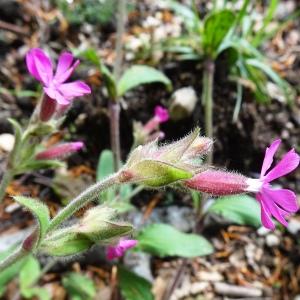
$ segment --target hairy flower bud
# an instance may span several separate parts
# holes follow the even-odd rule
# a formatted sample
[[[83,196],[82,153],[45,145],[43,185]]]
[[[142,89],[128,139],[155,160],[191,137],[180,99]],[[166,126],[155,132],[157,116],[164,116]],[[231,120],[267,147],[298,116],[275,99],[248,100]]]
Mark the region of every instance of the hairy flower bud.
[[[108,207],[98,206],[87,211],[83,218],[75,225],[65,228],[56,230],[42,242],[41,249],[48,254],[55,256],[65,256],[77,254],[87,250],[96,243],[100,243],[104,245],[110,245],[123,237],[129,235],[132,231],[134,227],[130,224],[122,222],[116,220],[116,211]]]
[[[42,100],[40,110],[40,119],[42,122],[46,122],[49,121],[54,114],[56,109],[56,106],[57,104],[55,100],[51,98],[46,94],[45,94]]]
[[[128,181],[134,182],[138,182],[147,186],[154,187],[159,187],[174,183],[177,181],[190,179],[195,174],[203,170],[201,156],[211,148],[212,141],[210,139],[199,137],[199,128],[197,128],[184,138],[178,141],[162,147],[157,146],[157,141],[152,142],[143,146],[137,147],[131,154],[127,162],[120,173],[128,175],[121,178],[128,178]]]
[[[246,192],[248,187],[248,178],[240,174],[217,170],[207,170],[197,174],[191,179],[185,181],[184,185],[190,188],[203,192],[217,196],[226,195],[237,194]]]
[[[71,142],[69,143],[63,143],[59,145],[54,146],[48,149],[37,154],[36,157],[37,160],[46,160],[63,158],[64,157],[78,151],[82,149],[84,145],[83,142]]]

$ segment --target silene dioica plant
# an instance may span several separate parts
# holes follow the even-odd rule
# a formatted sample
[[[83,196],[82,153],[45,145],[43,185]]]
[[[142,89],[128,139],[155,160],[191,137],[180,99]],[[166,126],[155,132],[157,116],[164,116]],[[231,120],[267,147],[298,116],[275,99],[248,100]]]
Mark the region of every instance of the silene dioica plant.
[[[124,165],[114,173],[86,189],[72,200],[51,219],[49,209],[41,200],[16,195],[13,199],[29,210],[36,217],[36,227],[32,232],[13,253],[0,262],[0,273],[24,257],[41,253],[59,257],[67,257],[85,252],[95,244],[106,245],[106,256],[108,260],[119,258],[130,248],[143,249],[158,249],[168,235],[172,238],[179,233],[164,227],[165,236],[162,231],[149,230],[135,238],[133,225],[119,220],[116,211],[107,204],[88,209],[84,216],[71,225],[66,225],[65,221],[73,216],[80,209],[100,196],[112,187],[120,188],[128,183],[151,189],[180,188],[186,191],[193,190],[216,196],[250,193],[255,194],[261,210],[261,224],[272,231],[275,227],[274,219],[286,227],[287,216],[297,211],[298,207],[295,193],[290,190],[273,188],[271,183],[278,178],[287,175],[299,166],[299,155],[292,149],[272,168],[273,158],[282,141],[275,140],[266,151],[259,178],[249,178],[238,173],[221,170],[204,163],[202,158],[211,152],[213,143],[212,138],[200,136],[200,130],[196,127],[191,133],[179,140],[169,144],[159,145],[158,140],[162,135],[158,128],[159,124],[168,120],[168,112],[161,107],[157,107],[153,118],[146,125],[139,124],[135,126],[140,134],[135,134],[135,145]],[[59,57],[55,72],[51,60],[42,49],[32,49],[27,53],[26,60],[28,72],[43,85],[43,94],[26,128],[22,128],[16,121],[10,120],[15,130],[15,145],[8,159],[7,170],[1,181],[1,201],[9,182],[16,176],[30,170],[60,166],[59,159],[82,148],[83,144],[79,142],[63,143],[44,150],[41,142],[58,128],[75,98],[91,93],[89,86],[81,81],[65,83],[79,63],[71,53],[65,52]],[[175,246],[182,249],[175,254],[184,253],[185,243]],[[168,253],[174,253],[171,248]]]

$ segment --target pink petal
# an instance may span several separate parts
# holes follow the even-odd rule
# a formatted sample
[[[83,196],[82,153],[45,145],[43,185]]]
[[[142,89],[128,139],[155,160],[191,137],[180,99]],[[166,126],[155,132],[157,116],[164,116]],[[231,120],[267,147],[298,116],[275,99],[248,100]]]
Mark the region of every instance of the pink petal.
[[[263,177],[268,169],[271,167],[273,160],[274,155],[278,148],[281,142],[281,140],[279,139],[277,140],[276,140],[270,145],[271,146],[266,148],[265,155],[262,167],[260,176]]]
[[[59,83],[62,83],[66,81],[71,75],[76,67],[79,65],[80,61],[78,60],[76,60],[73,65],[64,72],[63,73],[59,73],[55,76],[55,80]]]
[[[275,226],[270,216],[270,214],[266,208],[260,194],[258,194],[257,193],[256,198],[260,203],[261,207],[261,219],[263,226],[269,229],[274,230],[275,228]]]
[[[268,187],[263,187],[263,191],[266,195],[266,196],[270,198],[284,210],[288,212],[297,212],[299,208],[299,207],[295,193],[290,190],[286,189],[279,189],[275,190]]]
[[[62,84],[58,87],[59,90],[63,96],[69,99],[73,99],[75,97],[83,96],[83,95],[92,93],[91,92],[91,90],[89,86],[83,82],[81,81],[76,81],[74,82]]]
[[[46,55],[44,51],[38,48],[34,48],[27,53],[26,58],[26,62],[28,70],[34,78],[35,78],[40,81],[45,85],[48,86],[53,77],[52,64],[50,58]]]
[[[68,100],[70,99],[64,97],[59,91],[54,88],[49,87],[51,88],[44,87],[43,89],[46,94],[51,98],[55,100],[56,100],[57,103],[61,105],[66,105],[70,104],[71,100]]]
[[[266,175],[264,181],[266,182],[270,182],[273,180],[283,176],[291,172],[295,169],[296,169],[299,164],[299,158],[300,160],[299,154],[295,153],[294,149],[292,149],[287,153],[286,153],[279,163]]]
[[[169,117],[169,115],[168,110],[163,107],[158,105],[159,106],[156,106],[154,111],[155,117],[157,117],[160,123],[162,123],[168,121]]]
[[[74,58],[72,54],[68,52],[63,52],[59,57],[59,58],[55,75],[55,79],[56,79],[61,75],[67,71],[70,67],[72,63]]]
[[[262,201],[267,211],[276,219],[283,225],[286,226],[288,225],[287,221],[286,221],[280,211],[278,206],[275,204],[274,199],[270,196],[272,195],[267,194],[267,192],[263,187],[261,194]]]
[[[119,244],[120,248],[121,246],[123,250],[124,249],[125,251],[135,246],[136,246],[137,242],[137,240],[130,240],[124,239],[126,240],[121,240]]]

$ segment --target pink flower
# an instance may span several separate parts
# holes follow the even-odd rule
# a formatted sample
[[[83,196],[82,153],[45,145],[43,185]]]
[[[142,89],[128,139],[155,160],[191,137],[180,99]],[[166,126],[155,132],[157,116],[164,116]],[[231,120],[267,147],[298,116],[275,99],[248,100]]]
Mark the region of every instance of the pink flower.
[[[70,77],[74,70],[79,64],[79,59],[74,62],[74,58],[72,54],[67,52],[62,53],[59,58],[55,74],[53,74],[53,67],[50,58],[46,55],[44,51],[38,48],[34,48],[29,51],[26,56],[26,62],[28,70],[34,78],[35,78],[43,84],[43,90],[50,98],[55,100],[58,104],[63,105],[68,105],[76,97],[91,93],[91,89],[88,85],[81,81],[76,81],[68,83],[64,82]]]
[[[157,129],[158,129],[159,124],[163,123],[169,120],[169,115],[168,110],[164,108],[161,106],[156,106],[154,112],[154,116],[146,123],[144,127],[144,131],[147,133],[150,133]]]
[[[169,115],[168,110],[164,108],[161,106],[156,106],[154,112],[155,112],[155,116],[160,122],[161,123],[165,122],[169,120]]]
[[[286,227],[287,225],[286,216],[297,211],[299,207],[297,202],[295,193],[287,189],[273,189],[270,182],[291,172],[296,169],[299,164],[300,157],[293,149],[289,151],[275,167],[270,170],[274,155],[282,141],[276,139],[266,151],[259,179],[251,179],[237,173],[232,173],[224,171],[209,169],[197,174],[191,179],[185,181],[184,185],[190,188],[203,192],[209,193],[216,196],[223,195],[237,194],[245,192],[251,192],[256,193],[256,198],[261,207],[261,218],[263,226],[270,229],[276,228],[271,218],[273,217]]]
[[[113,246],[108,246],[106,252],[106,256],[108,260],[112,260],[116,258],[122,257],[128,249],[130,249],[136,246],[137,242],[137,240],[124,239],[120,239],[117,245]]]
[[[248,182],[249,186],[247,190],[249,191],[256,192],[256,198],[259,202],[261,206],[261,216],[262,224],[267,228],[274,229],[275,227],[271,217],[273,217],[279,221],[282,225],[287,226],[287,222],[285,218],[287,216],[291,213],[297,212],[299,208],[295,194],[293,191],[286,189],[273,189],[270,184],[270,182],[291,172],[297,168],[299,164],[299,155],[292,149],[284,155],[280,162],[270,169],[273,161],[273,158],[282,140],[278,139],[272,143],[270,147],[266,149],[265,155],[259,179],[249,179]]]
[[[36,157],[37,160],[41,160],[58,159],[64,157],[80,150],[84,147],[84,143],[82,142],[72,142],[68,143],[64,143],[51,147],[48,149],[37,154]]]

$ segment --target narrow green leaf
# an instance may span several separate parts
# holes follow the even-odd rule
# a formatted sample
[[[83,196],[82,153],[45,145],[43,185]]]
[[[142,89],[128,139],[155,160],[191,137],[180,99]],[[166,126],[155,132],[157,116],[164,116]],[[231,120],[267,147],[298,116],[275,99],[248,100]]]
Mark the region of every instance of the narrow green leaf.
[[[118,96],[122,96],[128,91],[138,86],[143,84],[147,84],[155,82],[159,82],[164,84],[169,91],[172,86],[171,82],[168,77],[167,77],[161,72],[151,67],[143,65],[135,65],[126,70],[120,79],[117,86]]]
[[[259,205],[255,199],[247,195],[235,195],[233,196],[221,197],[214,202],[214,204],[209,207],[208,212],[214,213],[220,215],[226,219],[238,224],[243,225],[250,225],[256,227],[261,226],[260,215],[260,209]]]
[[[219,47],[234,24],[235,18],[234,14],[229,10],[222,10],[220,11],[211,13],[204,21],[203,40],[202,42],[205,53],[214,59],[217,56]]]
[[[124,297],[124,300],[153,300],[154,298],[151,291],[151,283],[147,281],[147,280],[128,270],[122,267],[119,267],[118,272],[119,282],[122,296]]]
[[[12,119],[8,119],[9,123],[10,122],[14,129],[15,135],[15,140],[13,149],[10,155],[11,161],[12,164],[15,169],[16,162],[20,147],[21,147],[23,131],[20,125],[16,120]]]
[[[93,282],[89,277],[82,275],[78,273],[72,272],[63,277],[62,281],[63,285],[66,289],[71,297],[71,299],[75,299],[90,300],[94,299],[94,298],[96,294],[96,288]]]
[[[191,234],[183,233],[179,231],[173,227],[169,225],[163,224],[154,224],[147,227],[139,234],[138,239],[138,244],[137,249],[162,257],[167,256],[171,256],[194,257],[207,255],[213,253],[213,248],[211,244],[203,237],[195,234]]]
[[[16,201],[29,210],[36,218],[38,223],[39,231],[39,238],[37,242],[38,243],[44,236],[50,223],[50,217],[48,207],[45,205],[40,201],[36,199],[31,198],[22,196],[14,196],[14,200]]]

